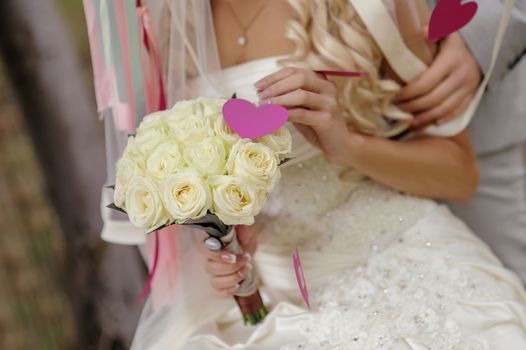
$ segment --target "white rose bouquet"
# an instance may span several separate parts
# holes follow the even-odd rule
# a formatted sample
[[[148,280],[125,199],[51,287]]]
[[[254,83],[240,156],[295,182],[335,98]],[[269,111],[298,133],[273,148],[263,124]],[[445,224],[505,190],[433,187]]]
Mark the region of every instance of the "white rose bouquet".
[[[173,224],[196,225],[204,229],[210,236],[204,241],[208,249],[215,251],[225,249],[235,254],[241,253],[233,225],[250,225],[254,223],[254,218],[262,209],[269,193],[280,178],[280,168],[291,148],[292,138],[285,126],[273,133],[254,140],[241,138],[230,129],[223,119],[222,108],[227,99],[199,99],[179,102],[171,109],[146,116],[138,128],[135,136],[130,136],[125,151],[116,165],[116,182],[114,188],[114,202],[108,207],[126,212],[132,224],[143,229],[148,233]],[[257,291],[255,271],[242,282],[236,297],[246,323],[256,324],[266,316],[266,310]]]

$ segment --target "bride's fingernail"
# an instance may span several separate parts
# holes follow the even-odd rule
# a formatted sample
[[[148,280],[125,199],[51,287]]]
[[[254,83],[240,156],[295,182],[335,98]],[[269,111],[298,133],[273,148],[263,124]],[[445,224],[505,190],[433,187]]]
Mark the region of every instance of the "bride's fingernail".
[[[247,265],[245,265],[238,273],[241,278],[244,278],[252,268],[249,264]]]
[[[240,288],[240,284],[236,284],[235,286],[228,289],[229,294],[230,293],[234,293]]]
[[[221,253],[220,255],[220,259],[226,262],[231,264],[235,264],[237,261],[237,256],[229,253]]]
[[[264,91],[260,91],[257,93],[257,97],[258,96],[260,100],[264,100],[269,98],[267,97],[270,97],[270,94],[266,91],[262,90]]]
[[[269,99],[262,99],[260,100],[259,100],[258,104],[261,105],[271,104],[271,100]]]
[[[246,261],[249,262],[253,259],[252,258],[251,254],[247,253],[244,253],[243,256],[244,257],[248,260]]]
[[[258,82],[254,83],[254,87],[255,87],[257,91],[259,91],[263,90],[264,85],[262,81],[256,81]]]

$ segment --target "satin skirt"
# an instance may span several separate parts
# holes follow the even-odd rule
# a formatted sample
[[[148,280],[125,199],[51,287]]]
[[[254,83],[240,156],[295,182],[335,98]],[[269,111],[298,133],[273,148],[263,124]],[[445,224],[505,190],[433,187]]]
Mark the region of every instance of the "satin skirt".
[[[276,254],[275,247],[261,245],[255,259],[262,278],[264,296],[272,311],[258,327],[242,326],[238,311],[234,305],[214,321],[198,328],[181,347],[186,350],[253,349],[361,349],[502,349],[513,350],[526,349],[526,295],[517,276],[503,267],[487,246],[474,236],[464,224],[452,215],[445,206],[429,205],[424,216],[382,248],[374,247],[366,258],[304,250],[301,255],[313,307],[309,310],[305,307],[295,281],[290,254]],[[172,349],[171,344],[176,344],[177,332],[171,337],[166,337],[157,349]]]

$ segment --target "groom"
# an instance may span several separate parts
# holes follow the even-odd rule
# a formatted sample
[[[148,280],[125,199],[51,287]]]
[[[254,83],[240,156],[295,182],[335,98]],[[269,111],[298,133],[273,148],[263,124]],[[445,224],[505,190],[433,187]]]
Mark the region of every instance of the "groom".
[[[526,140],[526,55],[526,0],[516,0],[514,13],[506,33],[496,67],[487,90],[469,129],[477,153],[480,171],[480,184],[474,196],[463,204],[449,203],[451,210],[466,222],[492,249],[506,265],[517,272],[526,284],[526,177],[523,159],[523,146]],[[503,8],[503,0],[478,0],[479,9],[473,20],[457,34],[452,35],[442,41],[437,59],[423,75],[402,90],[399,97],[401,107],[416,114],[416,127],[420,128],[432,122],[440,124],[458,113],[458,106],[465,105],[465,99],[473,95],[484,74],[488,71],[494,42]],[[429,0],[430,6],[434,6],[437,1]]]

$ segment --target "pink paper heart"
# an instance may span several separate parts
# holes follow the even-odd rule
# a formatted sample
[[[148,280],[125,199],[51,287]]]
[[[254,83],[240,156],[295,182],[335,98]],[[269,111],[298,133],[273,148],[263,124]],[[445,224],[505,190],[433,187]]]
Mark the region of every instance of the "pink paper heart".
[[[293,255],[293,262],[296,278],[300,292],[305,303],[310,310],[310,308],[309,295],[307,287],[303,269],[301,265],[301,262],[298,249],[296,248],[295,252]]]
[[[223,105],[222,110],[225,122],[233,131],[243,138],[248,138],[253,139],[270,134],[282,127],[288,121],[288,110],[279,105],[269,104],[262,105],[258,107],[246,100],[242,99],[231,99]]]
[[[477,12],[478,4],[474,1],[463,4],[462,5],[461,0],[440,0],[432,13],[429,25],[428,38],[431,42],[432,41],[442,38],[460,29],[470,22]]]

